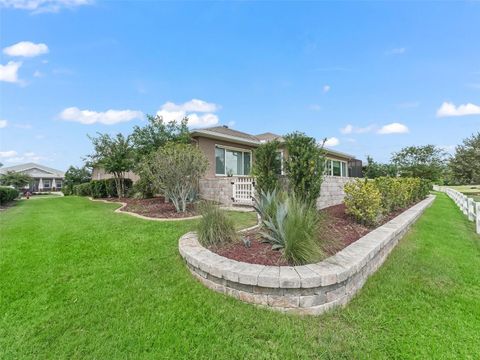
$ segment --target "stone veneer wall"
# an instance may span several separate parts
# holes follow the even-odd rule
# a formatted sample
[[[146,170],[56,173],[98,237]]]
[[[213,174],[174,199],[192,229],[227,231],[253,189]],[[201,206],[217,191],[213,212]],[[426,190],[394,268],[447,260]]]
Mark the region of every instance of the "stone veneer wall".
[[[222,177],[217,178],[201,179],[199,183],[200,193],[201,198],[208,200],[217,201],[225,205],[230,206],[234,204],[232,200],[233,191],[231,182],[234,181],[234,178]],[[317,208],[321,209],[342,203],[345,195],[344,190],[344,185],[348,182],[352,181],[357,178],[325,176],[321,188],[320,196],[317,200]],[[284,184],[286,180],[284,177],[281,183]]]
[[[179,239],[179,252],[185,260],[192,274],[205,285],[214,290],[234,297],[240,300],[281,311],[302,314],[317,315],[335,307],[345,305],[365,283],[368,277],[378,269],[407,230],[433,201],[435,197],[431,195],[382,226],[374,230],[328,259],[315,264],[300,266],[266,266],[235,261],[213,253],[199,244],[196,234],[192,232],[186,234]]]
[[[233,194],[232,185],[233,178],[229,177],[219,177],[217,178],[213,178],[201,179],[199,182],[199,186],[200,196],[202,199],[214,201],[218,202],[224,205],[231,206],[233,203],[232,198]]]
[[[322,184],[319,198],[317,200],[317,208],[322,209],[331,206],[340,204],[343,202],[345,194],[344,189],[345,184],[358,178],[345,177],[329,176],[325,176]]]

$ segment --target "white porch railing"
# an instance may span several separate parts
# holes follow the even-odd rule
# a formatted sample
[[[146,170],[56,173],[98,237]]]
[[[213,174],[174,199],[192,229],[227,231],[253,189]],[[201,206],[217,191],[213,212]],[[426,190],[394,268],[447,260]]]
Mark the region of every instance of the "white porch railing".
[[[474,202],[473,198],[469,198],[465,195],[453,189],[443,186],[434,185],[433,188],[436,191],[440,191],[446,193],[457,205],[468,218],[471,221],[476,221],[476,232],[480,235],[480,202]]]
[[[254,202],[253,201],[254,194],[255,190],[254,177],[237,177],[232,179],[232,197],[234,204],[243,205],[247,205],[252,206]]]

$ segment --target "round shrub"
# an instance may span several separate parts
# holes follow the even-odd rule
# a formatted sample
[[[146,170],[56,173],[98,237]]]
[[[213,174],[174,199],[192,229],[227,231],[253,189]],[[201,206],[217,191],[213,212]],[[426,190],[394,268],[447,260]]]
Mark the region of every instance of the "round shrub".
[[[0,186],[0,205],[2,205],[14,200],[15,199],[19,196],[19,191],[13,188],[4,186]]]

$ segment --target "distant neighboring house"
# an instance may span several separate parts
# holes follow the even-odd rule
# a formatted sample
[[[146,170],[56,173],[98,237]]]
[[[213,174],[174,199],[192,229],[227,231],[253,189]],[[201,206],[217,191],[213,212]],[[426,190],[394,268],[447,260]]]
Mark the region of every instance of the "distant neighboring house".
[[[254,150],[262,144],[276,139],[281,143],[278,151],[282,166],[282,173],[278,175],[283,175],[283,162],[288,156],[282,136],[270,132],[254,135],[232,129],[224,125],[191,131],[192,142],[204,153],[208,160],[208,168],[204,178],[200,180],[200,196],[205,199],[214,200],[228,205],[243,204],[251,205],[255,180],[251,176],[251,171],[254,160]],[[362,162],[352,155],[329,149],[325,149],[326,160],[325,179],[322,189],[324,196],[317,206],[324,207],[339,203],[343,200],[343,184],[353,177],[361,177]],[[98,180],[113,177],[99,168],[94,168],[91,179]],[[126,176],[134,181],[138,180],[138,176],[130,171]]]
[[[97,167],[99,166],[93,168],[92,175],[92,180],[102,180],[112,178],[114,177],[113,174],[105,172],[105,170],[101,167]],[[133,182],[137,182],[135,181],[139,180],[139,176],[133,172],[131,171],[125,173],[125,178],[131,179],[132,181]]]
[[[65,176],[63,171],[55,169],[42,165],[34,163],[27,163],[13,166],[0,168],[0,175],[12,171],[29,175],[33,179],[32,183],[26,186],[25,190],[29,189],[32,192],[41,192],[58,191],[62,188]]]

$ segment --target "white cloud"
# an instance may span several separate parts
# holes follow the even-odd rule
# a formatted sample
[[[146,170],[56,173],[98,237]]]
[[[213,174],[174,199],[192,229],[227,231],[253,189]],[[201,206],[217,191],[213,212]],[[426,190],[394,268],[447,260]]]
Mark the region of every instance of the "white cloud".
[[[335,137],[331,137],[326,140],[324,145],[327,147],[333,147],[339,145],[340,143],[339,139]]]
[[[161,106],[161,108],[157,113],[157,115],[162,117],[164,121],[168,122],[173,121],[179,121],[187,116],[189,120],[188,125],[192,127],[203,127],[215,125],[219,123],[219,117],[215,114],[220,108],[220,106],[214,103],[209,103],[205,101],[197,99],[193,99],[182,104],[176,104],[172,102],[167,102]]]
[[[387,55],[401,55],[405,53],[406,52],[406,48],[405,47],[401,47],[399,48],[394,48],[387,51]]]
[[[470,103],[459,105],[458,107],[454,104],[450,102],[444,102],[441,106],[437,111],[437,117],[465,116],[470,115],[480,115],[480,106]]]
[[[356,134],[367,133],[373,131],[375,127],[374,125],[370,125],[365,127],[356,127],[350,124],[347,124],[345,127],[340,129],[340,132],[343,134],[347,134],[358,133]]]
[[[14,150],[13,152],[16,154],[6,159],[6,162],[12,163],[27,162],[36,162],[44,160],[51,160],[45,156],[41,156],[33,152],[27,152],[22,155],[17,156],[17,154]]]
[[[0,120],[0,128],[4,128],[8,125],[8,121],[6,120]]]
[[[44,77],[44,74],[38,70],[36,70],[33,75],[35,77],[39,78]]]
[[[324,85],[323,88],[323,93],[326,93],[330,91],[331,87],[331,86],[327,84],[328,85]]]
[[[8,150],[10,151],[0,151],[0,158],[11,158],[17,156],[18,154],[17,152],[13,150]]]
[[[408,127],[406,125],[399,123],[392,123],[383,126],[376,132],[379,134],[395,134],[408,133],[409,131]]]
[[[202,100],[197,99],[193,99],[189,101],[182,104],[176,104],[172,102],[167,102],[162,106],[162,110],[171,111],[197,112],[216,112],[221,108],[216,104],[207,102]]]
[[[99,123],[107,125],[111,125],[119,123],[126,122],[136,119],[142,119],[144,114],[140,111],[128,110],[115,110],[111,109],[104,112],[99,112],[88,110],[81,110],[76,107],[70,107],[65,109],[60,113],[59,117],[63,120],[77,122],[88,125],[93,124]]]
[[[92,4],[94,0],[0,0],[0,7],[20,9],[31,11],[35,13],[50,12],[59,12],[63,8],[73,8],[79,6]]]
[[[10,56],[23,57],[33,57],[48,53],[49,51],[47,44],[41,43],[36,44],[29,41],[22,41],[10,46],[3,49],[3,53]]]
[[[351,124],[347,124],[345,127],[340,129],[341,133],[346,134],[351,134],[353,131],[353,126]]]
[[[0,81],[10,82],[13,83],[17,83],[21,82],[18,78],[18,71],[22,64],[22,62],[9,61],[6,65],[1,65],[0,63]]]
[[[321,110],[321,106],[317,104],[311,104],[309,107],[310,110],[315,111],[319,111]]]

